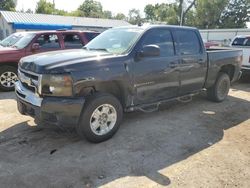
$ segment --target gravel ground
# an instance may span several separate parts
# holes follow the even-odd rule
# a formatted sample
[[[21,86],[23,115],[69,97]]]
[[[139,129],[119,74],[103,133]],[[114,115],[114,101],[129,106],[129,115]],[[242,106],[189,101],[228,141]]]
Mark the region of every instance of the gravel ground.
[[[188,103],[172,102],[161,107],[159,111],[147,114],[139,112],[126,114],[121,128],[113,138],[103,143],[97,144],[92,144],[78,138],[73,130],[53,126],[41,127],[36,125],[32,118],[20,115],[17,111],[14,93],[0,93],[0,187],[6,188],[11,187],[54,187],[63,188],[80,187],[165,187],[250,187],[250,88],[248,83],[241,83],[233,86],[227,100],[222,103],[214,103],[206,100],[204,96],[198,96]]]

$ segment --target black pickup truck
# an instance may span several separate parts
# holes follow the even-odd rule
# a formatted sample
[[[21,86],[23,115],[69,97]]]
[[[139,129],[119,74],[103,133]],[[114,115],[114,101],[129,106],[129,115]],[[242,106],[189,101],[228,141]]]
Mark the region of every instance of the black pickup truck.
[[[144,27],[135,26],[114,28],[104,32],[89,43],[82,49],[51,52],[26,57],[20,60],[18,74],[19,80],[15,84],[19,113],[32,116],[43,122],[59,124],[74,124],[78,133],[91,142],[102,142],[112,137],[118,129],[122,121],[123,112],[139,110],[146,111],[156,110],[160,103],[175,99],[185,100],[189,97],[203,90],[207,90],[207,97],[213,101],[220,102],[227,97],[231,83],[239,79],[242,60],[242,50],[221,49],[206,51],[199,33],[195,28],[172,26],[157,25]]]

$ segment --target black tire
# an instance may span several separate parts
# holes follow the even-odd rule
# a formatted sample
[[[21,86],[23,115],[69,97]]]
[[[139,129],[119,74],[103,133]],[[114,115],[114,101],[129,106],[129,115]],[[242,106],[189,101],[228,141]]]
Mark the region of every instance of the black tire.
[[[221,102],[225,100],[227,98],[229,91],[231,83],[230,79],[227,73],[220,72],[213,87],[207,89],[207,96],[209,100],[216,102]]]
[[[16,68],[13,66],[0,66],[0,90],[3,91],[7,92],[10,91],[14,91],[14,84],[12,82],[12,78],[14,78],[13,75],[15,75],[17,80],[17,68]],[[7,73],[11,73],[11,77],[8,82],[10,83],[11,83],[11,84],[9,88],[7,83],[7,82],[6,82],[5,82],[7,78],[5,77],[9,74]],[[4,84],[6,83],[6,85]],[[13,81],[14,83],[14,80]]]
[[[111,138],[116,132],[118,130],[122,120],[123,116],[123,110],[122,106],[118,100],[118,99],[113,96],[109,94],[100,93],[96,93],[88,97],[84,106],[82,112],[78,125],[76,126],[76,130],[79,135],[80,136],[85,138],[89,141],[95,143],[97,143],[105,141]],[[102,108],[101,106],[106,104],[112,106],[114,110],[115,108],[116,114],[116,119],[115,123],[110,131],[103,135],[97,135],[91,128],[91,122],[93,119],[93,117],[95,110]],[[97,128],[96,131],[98,131]]]

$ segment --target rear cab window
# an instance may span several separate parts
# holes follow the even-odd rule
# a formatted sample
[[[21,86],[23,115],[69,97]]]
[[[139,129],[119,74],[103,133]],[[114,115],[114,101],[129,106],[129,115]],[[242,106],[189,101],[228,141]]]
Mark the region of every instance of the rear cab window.
[[[202,53],[202,49],[201,44],[196,32],[192,30],[186,30],[182,29],[184,30],[176,30],[174,33],[174,35],[178,42],[178,46],[179,52],[181,55],[197,55]]]
[[[81,48],[85,45],[84,44],[81,39],[79,35],[77,34],[70,33],[68,34],[63,34],[63,39],[65,48],[68,49],[76,49]]]

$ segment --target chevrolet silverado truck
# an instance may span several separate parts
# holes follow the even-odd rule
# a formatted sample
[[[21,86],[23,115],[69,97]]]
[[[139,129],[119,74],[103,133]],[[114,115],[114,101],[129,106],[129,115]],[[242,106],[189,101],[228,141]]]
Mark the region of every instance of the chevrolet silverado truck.
[[[199,32],[195,28],[172,26],[154,25],[152,26],[135,26],[114,28],[106,31],[95,38],[82,49],[61,51],[44,53],[22,58],[19,64],[18,74],[19,80],[15,84],[18,108],[20,113],[32,116],[40,122],[47,122],[59,125],[74,125],[79,135],[85,137],[88,141],[98,143],[106,140],[112,137],[118,129],[123,117],[123,113],[138,110],[149,112],[157,109],[160,104],[174,99],[185,100],[203,90],[207,91],[208,98],[213,101],[220,102],[226,99],[231,84],[239,78],[242,59],[242,50],[229,50],[223,49],[206,51]]]
[[[2,41],[0,43],[1,48],[0,49],[0,90],[5,91],[10,91],[14,90],[14,84],[17,79],[17,71],[18,63],[22,57],[34,54],[50,51],[81,48],[85,45],[92,39],[100,33],[93,31],[85,31],[63,30],[58,30],[56,31],[43,31],[21,32],[15,33],[11,35]]]

